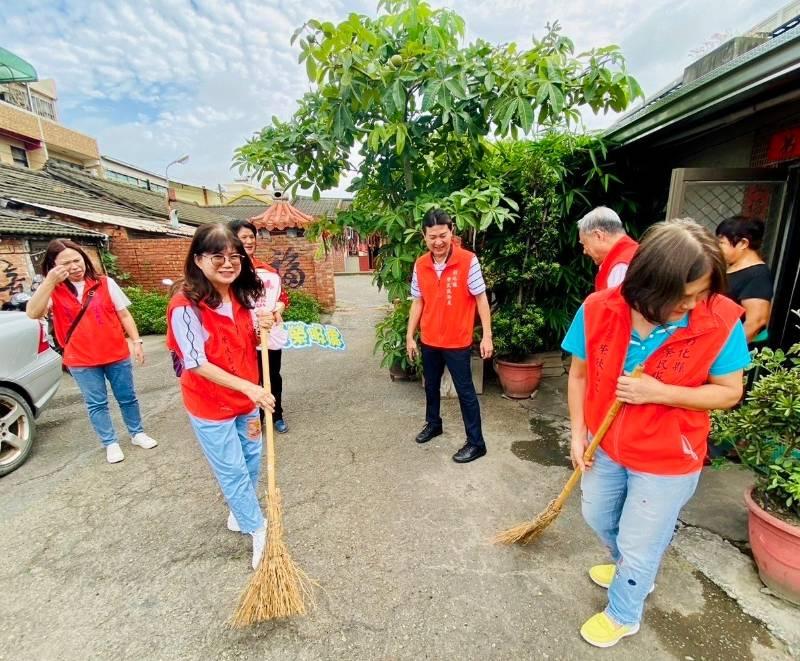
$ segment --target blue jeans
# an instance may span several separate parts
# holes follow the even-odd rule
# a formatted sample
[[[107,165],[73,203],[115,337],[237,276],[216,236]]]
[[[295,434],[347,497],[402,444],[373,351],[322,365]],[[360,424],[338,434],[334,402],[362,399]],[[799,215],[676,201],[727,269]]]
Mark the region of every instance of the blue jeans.
[[[582,479],[582,510],[584,518],[610,552],[616,566],[616,574],[609,588],[606,614],[619,624],[630,625],[640,622],[645,600],[655,580],[663,555],[672,539],[679,512],[695,491],[700,473],[673,476],[657,475],[629,470],[612,460],[602,449],[598,448],[592,468],[584,473]]]
[[[258,412],[255,408],[251,413],[224,420],[208,420],[189,415],[190,421],[202,449],[230,509],[233,513],[243,533],[251,533],[265,526],[265,521],[257,495],[262,449],[261,427]]]
[[[75,380],[83,396],[92,426],[104,447],[119,441],[111,419],[108,402],[106,378],[110,384],[112,391],[119,405],[123,419],[131,436],[143,432],[142,420],[133,380],[133,371],[131,359],[127,358],[107,365],[92,367],[71,367],[69,371]]]
[[[423,344],[421,350],[426,397],[426,423],[439,428],[443,427],[440,415],[440,396],[441,379],[446,365],[450,373],[458,396],[468,444],[483,448],[485,447],[481,424],[480,408],[471,373],[471,349],[440,349],[428,347]]]

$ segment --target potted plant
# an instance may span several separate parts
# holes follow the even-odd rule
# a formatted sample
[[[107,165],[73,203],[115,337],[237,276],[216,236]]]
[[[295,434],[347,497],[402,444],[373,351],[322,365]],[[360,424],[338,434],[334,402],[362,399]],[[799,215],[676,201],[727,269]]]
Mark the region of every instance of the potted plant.
[[[382,352],[382,357],[381,367],[388,367],[392,381],[396,379],[409,379],[416,378],[419,372],[420,361],[410,361],[407,354],[406,345],[406,333],[410,308],[410,301],[401,301],[396,298],[392,312],[376,325],[376,342],[372,353]]]
[[[514,303],[498,307],[492,315],[493,340],[496,358],[493,364],[506,396],[515,399],[528,399],[537,388],[542,377],[543,363],[533,358],[532,354],[541,346],[541,332],[544,325],[543,315],[537,306]]]
[[[730,411],[716,412],[713,416],[712,437],[715,443],[734,448],[744,466],[753,472],[756,484],[745,492],[750,542],[761,580],[776,595],[800,606],[800,342],[786,352],[765,348],[754,354],[752,369],[756,369],[756,377],[742,405]]]

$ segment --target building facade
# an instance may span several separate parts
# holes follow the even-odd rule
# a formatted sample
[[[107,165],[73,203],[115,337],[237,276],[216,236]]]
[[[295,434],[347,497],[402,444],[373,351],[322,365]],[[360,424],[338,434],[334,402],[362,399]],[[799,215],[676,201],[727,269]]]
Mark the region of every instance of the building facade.
[[[60,124],[58,113],[58,101],[55,83],[51,79],[27,83],[10,82],[0,85],[0,163],[40,170],[49,159],[65,166],[92,172],[96,174],[100,172],[100,156],[96,139]]]

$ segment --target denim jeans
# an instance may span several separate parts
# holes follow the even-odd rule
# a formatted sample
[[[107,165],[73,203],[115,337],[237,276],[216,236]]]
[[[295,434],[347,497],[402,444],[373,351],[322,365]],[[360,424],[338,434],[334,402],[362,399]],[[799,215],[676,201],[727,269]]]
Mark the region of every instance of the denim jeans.
[[[610,552],[612,558],[616,565],[616,574],[609,588],[606,614],[619,624],[632,625],[640,622],[645,600],[655,580],[663,555],[672,539],[679,512],[695,491],[700,476],[699,472],[676,476],[651,474],[629,470],[612,460],[602,449],[598,447],[592,468],[584,473],[582,479],[582,510],[584,518]]]
[[[130,357],[107,365],[92,367],[71,367],[69,371],[75,380],[83,396],[92,426],[104,447],[119,441],[112,423],[109,409],[106,382],[107,378],[119,406],[128,431],[131,436],[143,432],[140,410],[134,387],[132,363]]]
[[[440,395],[441,379],[446,365],[450,373],[458,396],[468,444],[482,448],[485,446],[481,425],[480,408],[471,373],[471,350],[438,349],[421,345],[426,397],[426,423],[441,428],[443,423],[440,414]]]
[[[265,526],[265,521],[257,495],[262,449],[261,429],[258,411],[254,409],[251,413],[224,420],[208,420],[189,415],[190,421],[200,445],[227,502],[243,533],[251,533]]]

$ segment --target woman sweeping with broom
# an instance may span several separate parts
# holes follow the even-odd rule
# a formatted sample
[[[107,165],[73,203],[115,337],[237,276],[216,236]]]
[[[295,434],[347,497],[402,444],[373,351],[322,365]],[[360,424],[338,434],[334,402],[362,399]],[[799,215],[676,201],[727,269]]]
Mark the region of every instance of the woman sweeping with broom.
[[[257,406],[272,410],[275,398],[258,384],[256,353],[257,337],[254,331],[251,309],[263,292],[262,285],[244,251],[241,241],[224,225],[210,224],[202,227],[195,233],[184,266],[184,282],[170,302],[167,313],[168,327],[167,344],[177,358],[183,398],[193,429],[230,509],[227,525],[230,530],[251,534],[252,540],[252,567],[257,568],[265,547],[266,525],[257,494],[263,440]],[[263,329],[268,330],[272,322],[272,314],[259,317]]]
[[[608,590],[608,607],[585,622],[579,632],[592,646],[609,647],[639,630],[645,599],[652,590],[663,555],[670,542],[680,510],[695,491],[706,450],[710,410],[734,407],[741,397],[743,368],[750,362],[741,319],[742,308],[723,296],[726,266],[715,238],[693,220],[687,219],[656,223],[645,235],[621,286],[590,295],[576,315],[561,347],[574,355],[567,385],[572,435],[571,452],[572,464],[582,470],[582,510],[584,518],[610,552],[613,564],[598,564],[589,570],[590,579]],[[616,399],[624,405],[610,426],[592,460],[584,460],[584,450]],[[644,369],[639,379],[628,375],[640,364]]]

